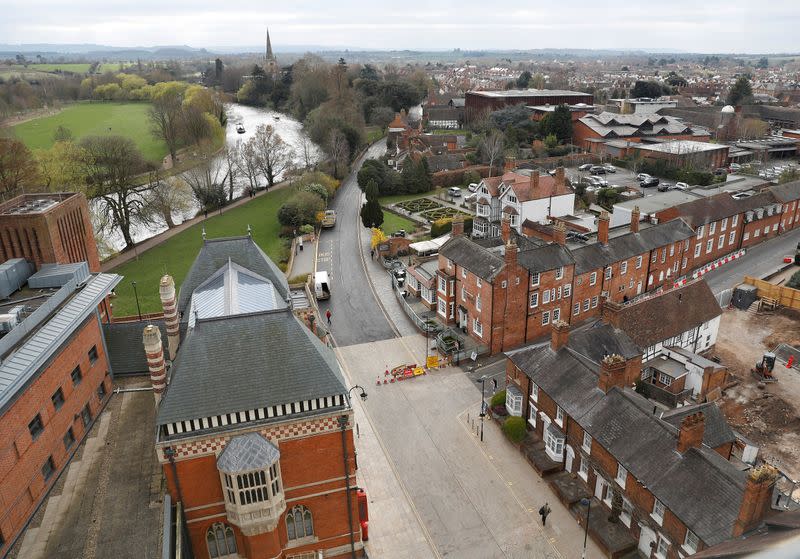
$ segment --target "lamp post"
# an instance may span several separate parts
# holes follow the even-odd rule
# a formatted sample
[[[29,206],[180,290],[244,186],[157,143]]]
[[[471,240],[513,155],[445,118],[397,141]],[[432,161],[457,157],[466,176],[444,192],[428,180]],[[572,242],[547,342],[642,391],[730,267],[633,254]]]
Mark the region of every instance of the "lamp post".
[[[140,307],[136,285],[137,285],[136,281],[132,281],[131,284],[133,288],[137,307],[137,311],[139,320],[141,322],[142,318]]]
[[[486,375],[484,375],[478,380],[481,384],[481,407],[479,416],[481,421],[480,438],[481,442],[483,442],[484,436],[484,419],[486,414],[485,411],[485,382],[487,379]]]
[[[346,433],[346,429],[349,419],[347,415],[343,415],[339,417],[339,424],[341,428],[341,432],[343,452],[343,460],[346,490],[346,495],[348,515],[349,534],[351,554],[352,559],[356,559],[355,548],[355,544],[353,534],[353,525],[352,502],[348,459]],[[360,396],[363,402],[367,399],[367,394],[363,387],[359,385],[355,385],[348,390],[348,396],[357,388],[360,392]]]
[[[588,532],[590,515],[591,503],[591,499],[582,498],[580,502],[582,506],[587,506],[587,513],[585,527],[584,541],[583,546],[582,559],[586,559],[587,546]]]

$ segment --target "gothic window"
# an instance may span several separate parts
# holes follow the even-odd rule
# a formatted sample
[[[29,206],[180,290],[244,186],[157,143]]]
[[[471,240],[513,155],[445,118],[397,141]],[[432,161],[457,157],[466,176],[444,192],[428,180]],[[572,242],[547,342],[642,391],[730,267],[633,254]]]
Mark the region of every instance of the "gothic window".
[[[223,558],[237,553],[237,549],[235,535],[231,527],[221,523],[214,523],[208,530],[206,534],[206,540],[210,559]]]
[[[304,506],[295,506],[286,515],[287,534],[289,540],[293,540],[312,536],[314,535],[312,513]]]

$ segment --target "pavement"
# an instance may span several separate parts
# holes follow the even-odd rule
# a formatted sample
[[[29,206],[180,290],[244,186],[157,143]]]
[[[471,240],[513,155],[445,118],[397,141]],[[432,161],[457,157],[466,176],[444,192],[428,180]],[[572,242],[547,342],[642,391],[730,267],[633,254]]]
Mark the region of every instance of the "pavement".
[[[291,263],[291,267],[286,274],[289,279],[301,275],[315,273],[315,268],[317,249],[317,239],[311,240],[304,237],[303,246],[303,250],[299,250],[298,242],[295,242],[295,254]]]

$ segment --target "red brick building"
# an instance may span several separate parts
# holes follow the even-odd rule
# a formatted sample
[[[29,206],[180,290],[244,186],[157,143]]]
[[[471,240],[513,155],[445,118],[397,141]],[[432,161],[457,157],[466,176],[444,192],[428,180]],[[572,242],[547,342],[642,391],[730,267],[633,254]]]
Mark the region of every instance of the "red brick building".
[[[573,105],[581,103],[589,105],[593,105],[593,95],[581,92],[558,90],[517,89],[518,90],[470,91],[465,94],[465,114],[467,123],[482,114],[487,114],[505,107],[515,105],[558,105],[562,104]]]
[[[355,487],[356,468],[350,396],[333,352],[294,316],[287,304],[288,288],[285,277],[249,237],[206,240],[181,288],[176,307],[186,333],[181,338],[168,386],[158,404],[156,449],[173,499],[182,504],[193,553],[197,557],[223,557],[272,558],[361,556],[363,547]],[[164,348],[157,328],[145,331],[145,341],[154,389],[163,385]],[[162,291],[165,308],[175,306],[174,291]]]
[[[708,141],[710,137],[708,130],[694,127],[674,117],[652,114],[622,114],[606,112],[596,114],[587,114],[576,121],[573,125],[573,144],[594,153],[605,153],[603,142],[610,140],[621,140],[633,143],[637,143],[656,138],[662,140],[685,140]]]

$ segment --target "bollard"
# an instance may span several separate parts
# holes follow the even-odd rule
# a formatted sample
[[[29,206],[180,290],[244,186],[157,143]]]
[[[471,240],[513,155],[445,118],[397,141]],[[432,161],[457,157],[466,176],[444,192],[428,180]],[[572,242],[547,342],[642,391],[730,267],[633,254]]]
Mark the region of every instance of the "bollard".
[[[360,424],[356,423],[356,430],[357,438],[360,438],[360,430],[359,425]]]
[[[467,417],[467,421],[469,424],[470,420],[470,415],[468,411]]]

